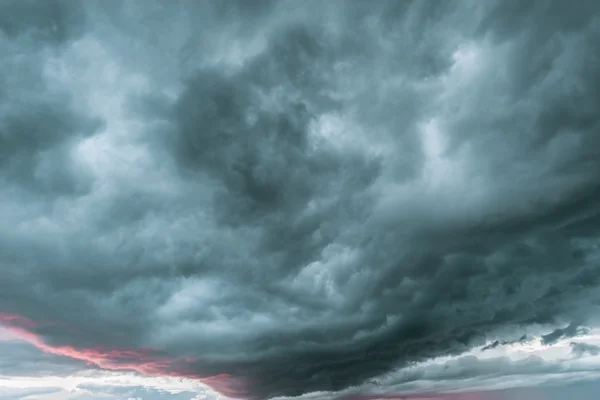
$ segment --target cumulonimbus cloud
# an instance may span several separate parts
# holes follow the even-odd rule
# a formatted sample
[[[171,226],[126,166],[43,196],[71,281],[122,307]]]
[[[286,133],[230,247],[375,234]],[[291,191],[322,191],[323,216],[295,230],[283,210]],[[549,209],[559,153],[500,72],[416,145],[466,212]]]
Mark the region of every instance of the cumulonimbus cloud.
[[[58,1],[4,1],[0,7],[0,138],[0,310],[3,322],[39,348],[108,368],[198,378],[232,396],[259,399],[345,389],[387,372],[445,355],[457,355],[511,330],[510,340],[526,326],[593,322],[598,275],[598,126],[598,2],[582,1],[575,8],[555,1],[447,2],[412,1],[398,2],[181,2],[173,5],[155,1],[69,3]]]

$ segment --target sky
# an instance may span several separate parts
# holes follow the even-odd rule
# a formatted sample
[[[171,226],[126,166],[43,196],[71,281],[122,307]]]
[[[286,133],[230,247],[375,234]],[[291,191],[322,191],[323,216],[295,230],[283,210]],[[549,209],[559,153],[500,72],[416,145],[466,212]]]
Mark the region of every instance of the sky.
[[[597,398],[600,381],[600,1],[447,0],[0,0],[0,400],[371,400],[382,399],[499,400],[573,400]]]

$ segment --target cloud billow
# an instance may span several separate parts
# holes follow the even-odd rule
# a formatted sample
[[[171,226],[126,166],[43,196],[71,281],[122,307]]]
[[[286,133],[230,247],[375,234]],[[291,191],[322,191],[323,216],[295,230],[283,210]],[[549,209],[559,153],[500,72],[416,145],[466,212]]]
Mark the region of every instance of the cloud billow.
[[[183,2],[168,7],[158,2],[88,2],[72,8],[58,2],[3,2],[16,19],[0,20],[3,81],[0,123],[1,207],[0,250],[0,320],[38,347],[109,369],[134,369],[145,374],[195,377],[230,395],[259,399],[347,389],[389,372],[442,356],[459,355],[509,329],[519,333],[531,325],[586,323],[596,310],[592,294],[598,283],[598,115],[598,5],[590,1],[575,9],[550,0],[530,3],[414,2],[262,2],[253,8],[244,2]],[[545,344],[576,335],[579,324],[542,337]],[[73,71],[63,76],[49,64]],[[494,343],[510,345],[513,334]]]

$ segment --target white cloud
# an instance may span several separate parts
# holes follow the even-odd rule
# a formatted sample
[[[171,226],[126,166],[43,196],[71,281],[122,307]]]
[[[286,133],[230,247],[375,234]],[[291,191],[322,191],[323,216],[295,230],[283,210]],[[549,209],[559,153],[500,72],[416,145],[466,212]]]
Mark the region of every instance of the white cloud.
[[[35,398],[40,400],[61,399],[92,399],[122,400],[123,393],[145,393],[141,396],[144,400],[157,399],[184,399],[188,400],[194,398],[209,400],[225,399],[200,382],[186,379],[163,377],[148,377],[132,373],[124,373],[104,371],[81,371],[74,374],[62,377],[54,376],[33,377],[19,376],[3,377],[0,381],[0,391],[20,393],[26,391],[36,396]]]

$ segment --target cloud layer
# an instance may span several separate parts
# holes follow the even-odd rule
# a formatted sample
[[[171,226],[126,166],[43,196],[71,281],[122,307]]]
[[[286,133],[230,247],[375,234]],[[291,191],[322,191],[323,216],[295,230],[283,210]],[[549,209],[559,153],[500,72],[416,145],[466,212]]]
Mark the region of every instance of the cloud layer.
[[[600,8],[595,1],[583,1],[574,8],[557,1],[444,2],[426,1],[331,2],[304,1],[215,2],[103,1],[18,1],[0,4],[0,196],[0,322],[41,349],[110,369],[132,369],[145,374],[197,378],[229,396],[258,399],[348,389],[372,378],[444,356],[455,356],[491,341],[508,344],[530,329],[546,329],[545,344],[582,333],[579,327],[596,323],[598,279],[599,122]],[[573,345],[576,355],[593,350]]]

